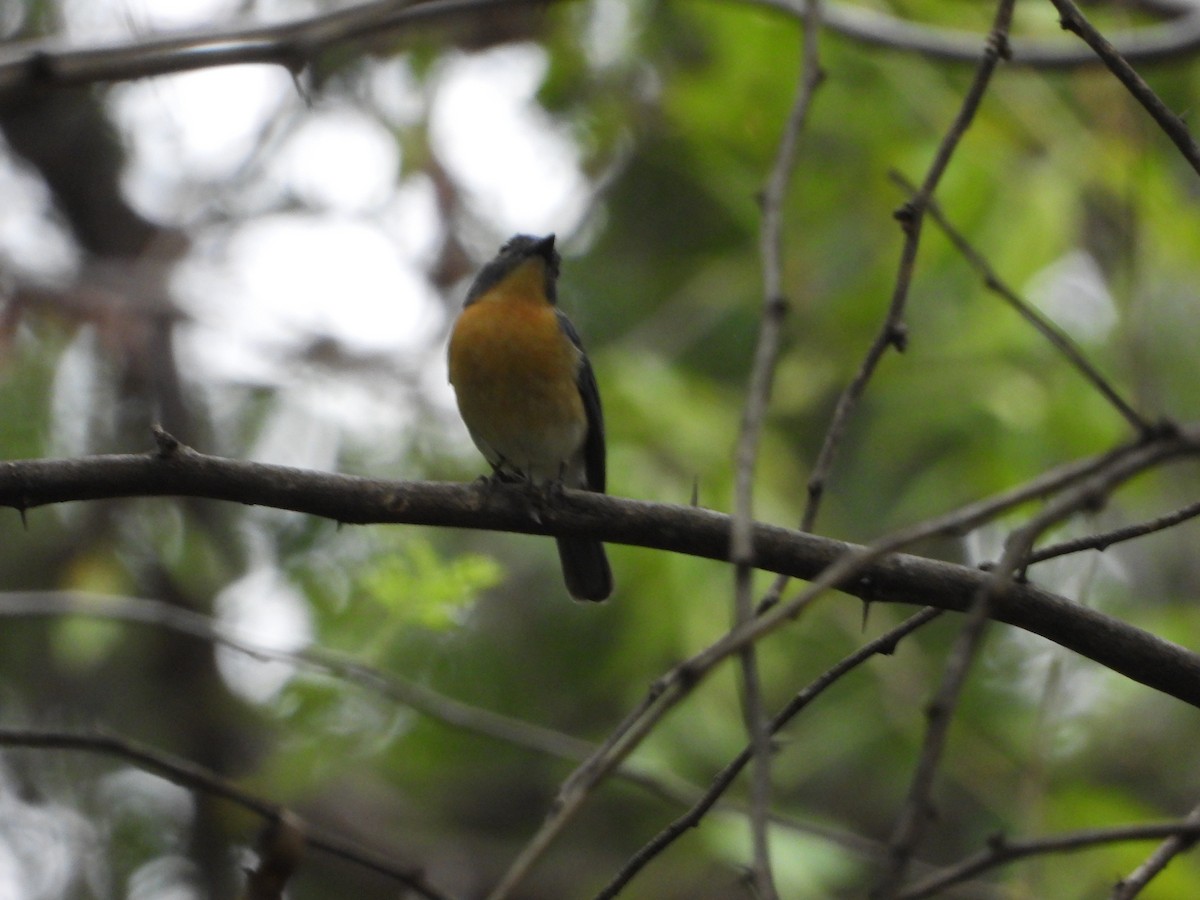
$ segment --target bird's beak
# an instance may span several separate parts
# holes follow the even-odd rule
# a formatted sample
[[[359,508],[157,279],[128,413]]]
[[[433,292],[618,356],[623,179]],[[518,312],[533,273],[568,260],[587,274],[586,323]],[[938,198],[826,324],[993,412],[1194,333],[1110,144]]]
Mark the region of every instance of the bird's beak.
[[[533,247],[534,252],[547,260],[551,260],[554,254],[555,240],[555,234],[550,234],[536,242]]]

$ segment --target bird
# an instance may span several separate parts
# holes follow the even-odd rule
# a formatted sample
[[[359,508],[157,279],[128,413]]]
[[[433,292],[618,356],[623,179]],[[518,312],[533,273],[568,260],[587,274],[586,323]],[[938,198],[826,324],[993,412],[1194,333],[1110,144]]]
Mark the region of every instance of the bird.
[[[522,481],[536,486],[578,488],[603,493],[606,488],[606,450],[604,420],[597,381],[578,332],[557,304],[557,281],[561,259],[552,234],[542,237],[520,234],[509,239],[475,277],[451,331],[448,349],[449,377],[460,413],[472,439],[500,481]],[[602,543],[588,538],[558,537],[556,541],[566,588],[574,600],[605,601],[613,591],[613,575]]]

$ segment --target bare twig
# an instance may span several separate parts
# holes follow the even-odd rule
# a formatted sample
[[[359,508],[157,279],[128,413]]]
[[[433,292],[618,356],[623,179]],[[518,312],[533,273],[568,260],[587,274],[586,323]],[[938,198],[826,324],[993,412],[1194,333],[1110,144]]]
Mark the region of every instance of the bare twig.
[[[890,852],[883,874],[870,895],[878,900],[891,900],[902,882],[921,838],[934,813],[930,797],[936,772],[942,759],[949,730],[969,669],[981,644],[987,625],[991,590],[1002,591],[1003,580],[997,577],[995,589],[981,591],[949,655],[938,691],[926,710],[927,724],[925,738],[905,803],[898,817],[890,844]]]
[[[1095,29],[1071,0],[1050,0],[1060,14],[1062,27],[1078,35],[1094,52],[1139,103],[1143,106],[1198,174],[1200,174],[1200,149],[1181,118],[1173,113],[1109,41]]]
[[[267,647],[243,638],[206,615],[154,599],[71,591],[0,591],[0,617],[77,616],[155,626],[233,650],[257,661],[276,663],[336,678],[410,708],[444,724],[557,758],[579,761],[595,749],[593,744],[554,730],[458,701],[423,685],[367,665],[330,650],[313,646],[290,651]],[[652,786],[647,773],[628,771],[629,777],[663,796],[679,797],[685,783]]]
[[[991,578],[974,600],[968,618],[949,656],[938,692],[929,707],[926,736],[906,801],[893,834],[891,859],[871,896],[878,898],[894,898],[900,891],[909,861],[933,813],[931,798],[934,778],[943,756],[952,718],[972,663],[978,654],[994,602],[1012,588],[1015,578],[1024,570],[1033,545],[1039,535],[1081,509],[1093,508],[1122,483],[1139,473],[1140,469],[1125,462],[1116,463],[1046,504],[1041,511],[1009,536],[1001,559],[993,569]]]
[[[1200,837],[1200,806],[1196,806],[1191,811],[1182,824],[1175,832],[1166,836],[1164,841],[1128,876],[1122,879],[1114,888],[1110,896],[1110,900],[1133,900],[1159,874],[1164,870],[1174,857],[1193,848]]]
[[[1007,36],[1014,0],[1001,0],[985,51],[954,121],[942,140],[918,191],[896,215],[904,229],[905,238],[891,300],[883,324],[869,348],[856,374],[840,397],[808,484],[808,501],[801,524],[801,531],[811,531],[817,515],[823,493],[848,423],[879,362],[890,347],[902,352],[908,339],[903,319],[914,269],[926,209],[956,148],[969,127],[1000,61],[1008,56]]]
[[[1101,533],[1090,535],[1048,546],[1032,553],[1027,561],[1029,565],[1066,555],[1092,549],[1102,551],[1115,544],[1161,531],[1200,515],[1200,502],[1195,502],[1173,512],[1154,519]]]
[[[233,650],[261,662],[272,662],[324,674],[404,705],[441,724],[498,740],[530,751],[577,763],[596,751],[595,744],[549,728],[459,701],[408,679],[376,669],[328,649],[313,646],[293,651],[270,648],[245,640],[205,615],[159,600],[71,591],[0,591],[0,617],[77,616],[144,624],[166,629]],[[700,788],[682,778],[626,760],[614,775],[654,796],[684,806],[695,804],[701,796]],[[882,845],[827,826],[772,813],[773,825],[827,840],[849,851],[874,858],[883,853]],[[749,810],[738,802],[727,802],[720,808],[749,817]]]
[[[999,834],[991,838],[986,849],[898,893],[895,900],[916,900],[933,896],[982,872],[1014,861],[1032,856],[1081,850],[1113,843],[1177,837],[1194,842],[1200,835],[1200,825],[1190,817],[1182,821],[1084,830],[1060,835],[1024,840],[1011,840]]]
[[[782,285],[782,235],[784,198],[792,179],[799,140],[815,92],[823,78],[817,54],[821,4],[813,2],[805,19],[802,60],[796,98],[784,126],[771,171],[761,197],[760,253],[764,291],[763,311],[735,458],[735,504],[731,542],[731,559],[735,564],[734,622],[739,626],[751,620],[755,614],[752,596],[753,524],[753,484],[760,443],[778,360],[782,324],[790,305]],[[766,900],[777,897],[770,862],[768,820],[771,774],[771,746],[763,704],[755,646],[748,643],[739,654],[742,677],[743,710],[754,756],[751,796],[751,824],[753,855],[753,881],[758,895]]]
[[[717,774],[710,787],[691,809],[674,821],[637,852],[605,888],[596,895],[596,900],[607,900],[616,896],[647,864],[664,851],[679,837],[698,824],[733,782],[753,755],[753,747],[747,747]],[[770,722],[769,731],[774,735],[830,686],[876,654],[891,654],[900,640],[939,616],[942,611],[926,608],[848,656],[823,673],[794,697]]]
[[[228,780],[192,762],[117,736],[103,733],[85,733],[8,728],[0,728],[0,747],[74,750],[116,757],[183,787],[228,801],[269,821],[275,821],[286,813],[283,807],[241,789]],[[419,870],[398,865],[391,853],[386,857],[364,848],[355,842],[305,823],[303,827],[306,843],[312,847],[396,880],[428,900],[451,900],[449,895],[428,884]],[[300,819],[288,813],[298,825]]]
[[[62,48],[49,41],[7,46],[0,56],[0,98],[35,87],[113,82],[233,64],[256,63],[279,64],[296,73],[327,49],[389,34],[417,24],[438,23],[490,9],[545,4],[551,0],[431,0],[422,4],[411,0],[376,0],[347,8],[281,23],[228,29],[217,29],[162,36],[105,47]]]
[[[1149,433],[1155,426],[1140,415],[1087,359],[1081,350],[1068,335],[1024,300],[999,277],[983,255],[950,223],[935,200],[929,199],[927,212],[959,252],[982,277],[987,288],[999,296],[1051,343],[1126,420],[1140,434]],[[918,190],[902,174],[893,171],[890,177],[911,195]]]
[[[934,814],[931,798],[935,775],[943,757],[951,723],[971,666],[979,651],[990,617],[992,599],[1006,590],[1021,567],[1036,536],[1069,513],[1074,507],[1055,503],[1010,537],[1003,556],[993,572],[993,577],[973,602],[967,618],[950,652],[939,688],[927,709],[927,727],[925,737],[905,803],[898,818],[892,838],[888,863],[871,896],[883,900],[894,897],[902,883],[917,846]]]
[[[826,3],[824,17],[828,29],[852,40],[868,45],[917,54],[932,60],[975,64],[980,60],[981,34],[914,22],[857,4]],[[1185,1],[1162,13],[1174,16],[1167,22],[1124,30],[1113,35],[1113,42],[1128,61],[1140,63],[1159,62],[1193,56],[1200,48],[1200,14],[1193,5]],[[1012,65],[1041,70],[1066,70],[1096,66],[1100,61],[1086,49],[1072,47],[1060,40],[1023,37],[1012,41]],[[806,0],[744,0],[755,5],[764,6],[794,17],[804,17],[808,7]]]

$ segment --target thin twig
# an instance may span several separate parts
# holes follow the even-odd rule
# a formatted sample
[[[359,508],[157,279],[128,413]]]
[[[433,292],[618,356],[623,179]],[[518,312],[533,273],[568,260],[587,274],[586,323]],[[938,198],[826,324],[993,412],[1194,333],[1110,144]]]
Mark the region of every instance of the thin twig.
[[[763,310],[735,456],[734,515],[730,551],[735,566],[734,613],[735,627],[750,621],[755,614],[752,593],[753,558],[753,485],[761,438],[777,366],[783,321],[790,305],[782,284],[783,255],[782,246],[783,205],[795,166],[798,144],[814,94],[822,79],[817,53],[820,24],[820,3],[813,2],[804,23],[802,57],[795,101],[784,125],[772,168],[760,198],[761,211],[760,252],[764,293]],[[771,744],[766,722],[755,645],[747,644],[740,653],[743,712],[754,755],[751,795],[751,825],[753,856],[752,879],[759,897],[770,900],[778,896],[771,870],[768,822],[771,787]]]
[[[597,750],[595,744],[549,728],[459,701],[424,686],[315,645],[292,651],[271,648],[243,639],[206,615],[157,600],[73,591],[0,591],[0,617],[77,616],[152,625],[228,648],[260,662],[271,662],[328,675],[408,707],[436,722],[576,764]],[[685,807],[697,802],[703,791],[688,780],[626,760],[616,771],[615,776],[651,795]],[[883,853],[883,845],[826,826],[772,813],[772,824],[806,835],[820,837],[854,853],[874,858]],[[737,801],[721,805],[721,809],[749,818],[750,810]]]
[[[1154,519],[1101,533],[1090,535],[1048,546],[1031,554],[1028,561],[1029,565],[1065,555],[1090,550],[1104,551],[1112,545],[1161,531],[1200,515],[1200,502],[1195,502],[1173,512]]]
[[[913,274],[926,209],[957,147],[970,125],[999,62],[1008,56],[1007,34],[1014,0],[1001,0],[985,51],[953,123],[941,141],[919,190],[896,214],[903,228],[905,237],[891,299],[884,321],[855,375],[839,399],[808,484],[808,501],[801,523],[801,531],[812,531],[823,494],[848,423],[879,362],[890,347],[903,352],[907,341],[907,332],[903,320]]]
[[[980,58],[981,34],[912,21],[858,4],[826,3],[824,17],[828,29],[854,41],[891,50],[918,54],[928,59],[945,62],[977,64]],[[1200,14],[1189,0],[1179,0],[1174,17],[1166,22],[1130,28],[1114,34],[1113,42],[1126,59],[1140,64],[1192,57],[1200,47]],[[1084,48],[1073,47],[1061,40],[1022,36],[1012,40],[1012,65],[1039,70],[1067,70],[1093,67],[1101,63],[1094,54]],[[753,5],[769,8],[797,18],[804,17],[808,7],[806,0],[742,0]]]
[[[410,708],[444,724],[557,758],[579,761],[594,750],[594,744],[548,728],[467,704],[397,675],[384,672],[334,651],[314,646],[289,651],[265,646],[247,639],[201,613],[154,599],[73,591],[0,591],[0,617],[49,617],[76,616],[149,625],[185,635],[235,651],[257,661],[275,663],[336,678]],[[669,794],[684,787],[678,782],[669,791],[664,785],[660,793]],[[629,775],[637,781],[637,772]]]
[[[937,895],[947,888],[965,881],[989,869],[1031,856],[1082,850],[1113,843],[1179,837],[1193,841],[1200,836],[1200,825],[1190,817],[1183,821],[1082,830],[1054,836],[1023,840],[1011,840],[1001,835],[993,836],[988,842],[987,848],[936,874],[898,893],[895,900],[916,900]]]
[[[718,773],[710,787],[696,803],[640,849],[596,896],[596,900],[608,900],[616,895],[651,861],[663,852],[677,839],[699,823],[731,785],[753,755],[753,747],[747,747]],[[795,696],[770,722],[769,731],[773,736],[830,686],[876,654],[891,654],[901,639],[941,615],[941,610],[925,608],[879,637],[871,641],[824,672]]]
[[[1051,0],[1060,15],[1062,28],[1079,36],[1094,52],[1137,101],[1143,106],[1196,172],[1200,175],[1200,148],[1180,117],[1170,110],[1165,104],[1108,40],[1096,30],[1071,0]]]
[[[1003,555],[974,601],[967,621],[951,650],[938,691],[927,712],[928,722],[925,738],[907,798],[893,833],[891,858],[872,894],[875,899],[889,900],[899,893],[910,860],[934,812],[931,799],[934,779],[943,757],[950,726],[970,668],[978,653],[996,600],[1010,590],[1025,567],[1034,542],[1042,533],[1080,510],[1092,508],[1122,483],[1138,474],[1138,467],[1119,462],[1049,502],[1023,526],[1012,533],[1006,541]]]
[[[82,751],[116,757],[183,787],[228,801],[269,821],[278,820],[285,812],[284,807],[243,790],[230,781],[195,763],[117,736],[99,732],[85,733],[8,728],[0,728],[0,746]],[[396,880],[429,900],[449,900],[451,896],[428,884],[419,869],[397,865],[393,853],[385,857],[340,836],[305,822],[304,831],[306,843],[312,847]]]
[[[735,628],[658,679],[649,694],[609,737],[601,748],[566,779],[546,820],[512,868],[530,868],[579,811],[593,788],[631,753],[666,714],[690,694],[717,665],[737,653],[745,643],[759,640],[792,620],[820,596],[834,587],[852,593],[869,566],[877,579],[879,570],[870,564],[889,558],[904,545],[939,534],[952,533],[963,521],[951,516],[944,516],[836,558],[794,598],[767,611],[741,627]],[[1099,478],[1125,480],[1173,455],[1181,434],[1165,434],[1106,455],[1107,463],[1096,468],[1090,486]],[[991,600],[991,613],[1000,621],[1008,621],[1008,611],[1015,604],[1040,616],[1055,605],[1055,596],[1028,585],[1009,585],[1008,590]],[[1200,675],[1192,671],[1195,654],[1156,638],[1155,687],[1180,697],[1181,673],[1177,668],[1170,677],[1159,666],[1168,659],[1178,662],[1193,681]],[[1072,633],[1076,649],[1116,671],[1129,667],[1140,649],[1137,643],[1122,644],[1120,651],[1099,660],[1094,646],[1079,650],[1088,629]],[[1057,602],[1069,604],[1075,615],[1103,619],[1107,629],[1131,627],[1094,610],[1057,598]],[[979,572],[972,598],[994,582],[993,574]],[[1027,604],[1015,599],[1033,590],[1040,598]],[[1188,693],[1189,701],[1200,707],[1200,694]],[[968,612],[970,602],[954,608]]]
[[[948,658],[939,688],[926,711],[927,724],[925,737],[906,800],[896,823],[890,843],[890,853],[883,874],[870,895],[878,900],[890,900],[902,882],[927,825],[934,816],[934,810],[930,799],[935,775],[942,759],[949,730],[968,672],[981,644],[988,622],[990,590],[981,592],[959,634]]]
[[[1200,804],[1192,809],[1183,824],[1191,828],[1181,828],[1166,838],[1133,872],[1118,883],[1110,895],[1110,900],[1132,900],[1178,855],[1191,849],[1200,837]]]
[[[1140,415],[1087,359],[1082,351],[1068,335],[1024,300],[1001,279],[986,259],[947,219],[936,200],[929,199],[927,212],[959,252],[982,277],[987,288],[999,296],[1051,343],[1126,420],[1139,435],[1149,433],[1155,426]],[[900,173],[892,171],[891,178],[911,195],[918,190]]]

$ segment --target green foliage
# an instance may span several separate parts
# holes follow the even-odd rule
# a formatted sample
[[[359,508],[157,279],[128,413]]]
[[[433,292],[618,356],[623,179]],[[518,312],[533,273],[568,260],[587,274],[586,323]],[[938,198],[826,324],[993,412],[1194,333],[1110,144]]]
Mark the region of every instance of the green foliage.
[[[429,540],[419,536],[391,534],[384,538],[356,535],[326,542],[319,555],[303,557],[295,574],[319,618],[318,627],[324,640],[371,663],[386,659],[402,639],[411,640],[413,633],[435,634],[456,627],[479,593],[497,585],[503,573],[497,561],[479,554],[463,553],[447,558]]]
[[[159,499],[84,504],[3,517],[0,590],[58,589],[155,598],[174,608],[211,613],[222,592],[250,572],[270,572],[307,641],[381,678],[353,680],[301,665],[281,671],[274,689],[245,691],[206,642],[86,617],[15,623],[0,636],[0,694],[7,708],[87,722],[161,744],[428,871],[464,895],[483,894],[541,822],[579,753],[574,742],[546,752],[544,730],[601,742],[670,667],[719,639],[732,623],[733,574],[726,564],[632,547],[609,547],[618,589],[608,605],[570,604],[549,538],[391,526],[355,527],[229,504]],[[591,217],[563,241],[562,302],[585,335],[605,403],[612,494],[729,511],[734,498],[733,456],[764,304],[759,201],[797,85],[801,36],[794,21],[751,4],[601,0],[457,32],[459,50],[441,33],[326,54],[308,82],[313,109],[346,108],[380,120],[402,148],[404,189],[428,190],[439,237],[420,235],[388,204],[362,216],[412,253],[449,311],[499,215],[455,184],[428,126],[448,54],[477,52],[504,34],[543,48],[548,66],[536,100],[572,142],[594,195]],[[1195,176],[1108,73],[1001,69],[936,194],[940,208],[1006,284],[1059,323],[1120,392],[1149,417],[1197,417],[1195,267],[1200,255]],[[190,359],[164,374],[140,318],[47,315],[16,307],[0,353],[0,458],[145,449],[164,383],[179,387],[199,449],[253,457],[282,417],[305,422],[284,444],[308,464],[407,477],[473,477],[483,468],[432,381],[445,334],[382,360],[286,322],[257,353],[287,357],[270,375],[227,378]],[[907,350],[885,355],[846,431],[816,525],[820,534],[866,542],[1131,439],[1127,422],[993,291],[931,220],[926,222],[905,318]],[[893,298],[903,234],[892,214],[907,198],[890,173],[919,182],[960,105],[972,70],[821,33],[824,71],[784,200],[783,283],[789,309],[755,476],[755,517],[794,528],[807,501],[807,481],[842,389],[853,377]],[[965,687],[934,796],[938,813],[920,862],[944,866],[976,851],[996,832],[1020,837],[1183,816],[1196,802],[1193,757],[1200,725],[1176,703],[997,623]],[[799,824],[771,835],[784,897],[863,896],[904,800],[934,694],[962,620],[949,615],[837,683],[782,731],[773,763],[775,808]],[[1029,578],[1189,647],[1197,643],[1195,522],[1136,543],[1031,568]],[[587,897],[680,810],[680,804],[614,778],[560,839],[522,897]],[[724,665],[660,725],[629,761],[671,786],[703,787],[746,743],[736,665]],[[835,593],[758,648],[766,704],[770,711],[911,610],[872,608]],[[750,853],[745,817],[720,808],[645,871],[628,897],[737,897]],[[183,211],[202,258],[244,221],[301,203],[277,185],[283,113],[229,185],[192,172]],[[1016,864],[980,877],[963,896],[1097,897],[1146,857],[1148,845],[1128,844]],[[121,874],[175,851],[207,826],[166,810],[91,811]],[[1196,477],[1181,467],[1134,481],[1077,527],[1084,534],[1163,513],[1195,498]],[[294,885],[294,897],[383,896],[395,886],[309,854]],[[879,5],[926,23],[983,33],[995,4],[919,1]],[[398,53],[412,80],[412,121],[392,122],[372,100],[383,52]],[[1037,507],[1033,503],[990,531],[917,549],[973,564],[997,558],[1002,535]],[[1194,63],[1178,61],[1147,72],[1155,88],[1179,111],[1200,103]],[[1154,885],[1162,898],[1192,896],[1200,863],[1181,858]],[[1050,5],[1018,4],[1017,32],[1055,36]],[[385,687],[391,675],[434,696],[412,707]],[[504,740],[463,704],[524,724]],[[254,826],[206,821],[225,840],[248,844]],[[213,325],[201,307],[176,335]],[[1143,21],[1124,7],[1105,26]],[[311,378],[319,350],[328,380]]]
[[[412,541],[403,556],[394,555],[378,558],[361,574],[358,587],[361,592],[354,602],[356,606],[377,606],[397,631],[410,629],[414,626],[437,631],[453,626],[465,606],[474,596],[498,583],[501,577],[501,570],[495,561],[479,555],[465,554],[453,560],[442,559],[428,542]],[[380,635],[381,640],[386,642],[386,635]]]

